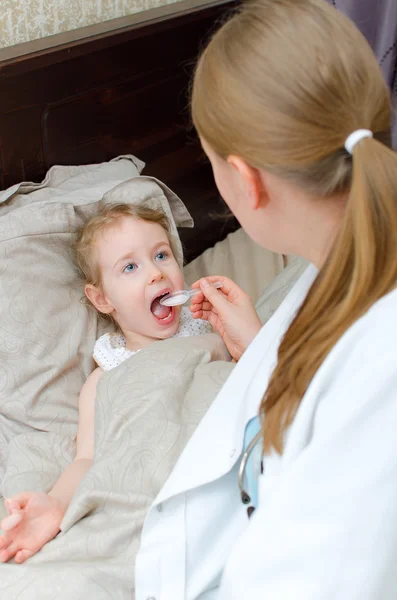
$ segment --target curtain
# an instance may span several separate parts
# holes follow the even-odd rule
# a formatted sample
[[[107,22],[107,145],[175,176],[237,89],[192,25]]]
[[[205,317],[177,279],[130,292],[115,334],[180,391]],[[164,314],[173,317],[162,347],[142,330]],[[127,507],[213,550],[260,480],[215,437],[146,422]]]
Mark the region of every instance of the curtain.
[[[326,0],[332,5],[352,19],[370,43],[377,57],[385,78],[392,92],[392,102],[394,110],[394,114],[392,135],[394,148],[397,148],[397,120],[396,116],[397,110],[397,0]]]

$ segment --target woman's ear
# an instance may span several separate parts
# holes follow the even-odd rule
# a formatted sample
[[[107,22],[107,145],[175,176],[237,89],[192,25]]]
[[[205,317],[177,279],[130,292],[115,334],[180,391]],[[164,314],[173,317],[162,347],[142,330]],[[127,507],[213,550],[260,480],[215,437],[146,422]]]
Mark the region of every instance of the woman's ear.
[[[234,155],[227,156],[227,162],[238,172],[244,188],[245,196],[250,204],[251,210],[257,210],[262,205],[268,201],[268,197],[266,192],[265,181],[260,170],[247,164],[245,160],[238,156]]]
[[[92,284],[87,284],[84,290],[85,294],[88,299],[98,311],[105,314],[109,314],[114,311],[114,307],[107,301],[106,297],[100,287],[95,286]]]

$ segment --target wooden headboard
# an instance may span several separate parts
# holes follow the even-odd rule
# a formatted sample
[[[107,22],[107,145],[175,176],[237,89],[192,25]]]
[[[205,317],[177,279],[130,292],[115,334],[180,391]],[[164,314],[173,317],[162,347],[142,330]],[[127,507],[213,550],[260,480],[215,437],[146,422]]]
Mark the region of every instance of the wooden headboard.
[[[0,61],[0,187],[4,189],[20,181],[41,181],[49,167],[55,164],[65,165],[103,162],[123,153],[132,153],[146,162],[145,173],[161,179],[183,199],[195,220],[195,230],[181,230],[187,261],[193,258],[237,227],[236,222],[219,214],[226,211],[214,185],[211,171],[189,122],[188,91],[192,68],[201,46],[221,18],[228,12],[235,2],[217,1],[198,8],[137,24],[132,24],[100,34]]]

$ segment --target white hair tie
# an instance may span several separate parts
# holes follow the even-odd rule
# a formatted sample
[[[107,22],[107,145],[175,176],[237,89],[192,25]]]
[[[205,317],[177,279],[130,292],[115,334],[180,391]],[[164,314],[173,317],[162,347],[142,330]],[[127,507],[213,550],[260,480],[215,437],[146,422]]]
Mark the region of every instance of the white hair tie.
[[[373,138],[373,132],[369,130],[365,129],[358,129],[349,135],[345,141],[344,145],[347,152],[351,155],[353,154],[353,150],[356,145],[360,141],[365,138]]]

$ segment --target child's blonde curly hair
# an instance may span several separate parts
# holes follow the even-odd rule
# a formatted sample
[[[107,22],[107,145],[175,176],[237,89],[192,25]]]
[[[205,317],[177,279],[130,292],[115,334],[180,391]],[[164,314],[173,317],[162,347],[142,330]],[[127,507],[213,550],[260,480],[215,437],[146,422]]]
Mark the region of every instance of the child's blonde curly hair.
[[[124,204],[120,203],[118,204],[106,204],[92,217],[87,221],[77,234],[74,250],[75,258],[76,263],[80,271],[84,285],[90,284],[100,288],[101,284],[101,275],[95,253],[95,247],[99,234],[125,217],[131,217],[135,219],[158,224],[164,229],[167,234],[171,247],[174,253],[173,243],[170,232],[170,224],[169,220],[162,210],[149,208],[141,205]],[[94,305],[85,297],[81,300],[90,306]],[[106,318],[110,316],[100,314]],[[114,321],[111,316],[110,317],[111,321]]]

